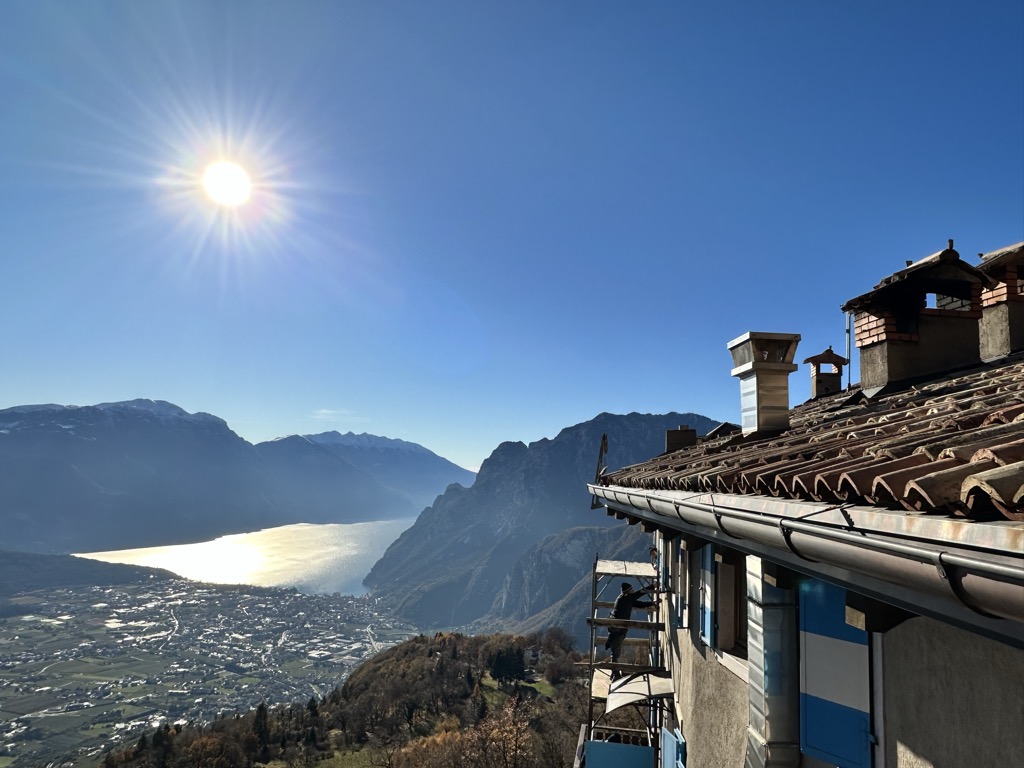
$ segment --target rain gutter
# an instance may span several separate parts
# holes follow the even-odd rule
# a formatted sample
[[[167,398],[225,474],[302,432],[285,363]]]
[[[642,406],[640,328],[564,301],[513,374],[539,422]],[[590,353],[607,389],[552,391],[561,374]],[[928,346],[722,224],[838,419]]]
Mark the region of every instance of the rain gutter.
[[[589,485],[589,490],[611,509],[682,530],[681,524],[711,538],[755,543],[787,558],[828,565],[899,587],[915,589],[964,606],[978,614],[1024,624],[1024,523],[981,523],[929,515],[911,515],[875,508],[786,500],[758,496],[661,490],[653,491],[614,486]],[[1014,636],[1024,635],[1024,626],[1012,632]]]

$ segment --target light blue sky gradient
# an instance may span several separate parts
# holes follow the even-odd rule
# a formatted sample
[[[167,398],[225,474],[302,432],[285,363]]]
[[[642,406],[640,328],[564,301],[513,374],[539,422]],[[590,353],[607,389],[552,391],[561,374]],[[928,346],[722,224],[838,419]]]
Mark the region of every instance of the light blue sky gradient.
[[[488,2],[15,2],[0,3],[0,407],[39,402],[82,404],[149,396],[217,414],[249,441],[331,429],[365,431],[419,442],[464,466],[475,467],[503,440],[536,440],[602,412],[696,411],[717,419],[739,419],[739,395],[725,343],[750,329],[802,333],[799,359],[845,343],[841,303],[952,239],[965,258],[1024,239],[1024,6],[1017,0],[975,2]],[[204,165],[222,155],[242,161],[258,185],[252,202],[232,216],[213,208],[196,186]],[[791,377],[791,402],[807,398],[809,375],[805,367]]]

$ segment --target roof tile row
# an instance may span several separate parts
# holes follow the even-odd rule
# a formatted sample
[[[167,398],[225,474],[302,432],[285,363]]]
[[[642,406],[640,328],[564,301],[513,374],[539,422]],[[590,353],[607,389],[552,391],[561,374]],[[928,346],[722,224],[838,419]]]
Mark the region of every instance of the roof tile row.
[[[864,504],[923,513],[955,514],[980,519],[1024,519],[1024,355],[1017,356],[871,399],[858,389],[807,402],[792,410],[789,430],[772,436],[734,434],[715,438],[603,476],[601,483],[635,488],[765,495],[784,498]]]

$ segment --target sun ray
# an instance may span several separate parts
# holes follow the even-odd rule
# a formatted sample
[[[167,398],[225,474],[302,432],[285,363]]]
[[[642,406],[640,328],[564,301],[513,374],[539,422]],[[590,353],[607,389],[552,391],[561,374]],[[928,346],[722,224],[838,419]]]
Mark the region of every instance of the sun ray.
[[[178,34],[192,26],[187,10],[172,5],[159,23],[141,13],[129,13],[127,25],[150,43],[147,58],[114,68],[105,48],[69,24],[67,40],[99,86],[87,99],[53,81],[46,84],[52,103],[66,115],[55,153],[29,160],[41,185],[58,189],[85,186],[103,192],[90,198],[89,220],[100,225],[95,246],[123,252],[148,264],[160,279],[185,282],[220,281],[226,295],[261,285],[267,292],[281,287],[279,279],[318,270],[319,283],[345,297],[363,296],[376,285],[371,279],[386,265],[346,223],[355,221],[362,194],[324,157],[333,145],[318,126],[302,122],[302,93],[293,87],[295,73],[274,71],[258,81],[251,72],[227,71],[194,36],[178,41]],[[236,163],[249,177],[248,195],[238,194],[245,204],[223,205],[213,203],[202,182],[205,171],[220,160]],[[87,244],[75,242],[68,248],[84,248]],[[90,157],[92,165],[81,164],[81,157]],[[178,55],[183,45],[189,55]]]

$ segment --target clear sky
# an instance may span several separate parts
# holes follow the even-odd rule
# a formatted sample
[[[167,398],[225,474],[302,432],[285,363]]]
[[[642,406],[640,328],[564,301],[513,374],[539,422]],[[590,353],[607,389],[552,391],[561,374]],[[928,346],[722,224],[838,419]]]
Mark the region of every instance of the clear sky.
[[[1024,7],[1019,0],[865,2],[761,1],[413,2],[90,2],[0,2],[0,407],[45,402],[83,405],[145,396],[216,414],[249,441],[334,429],[410,439],[473,469],[503,440],[536,440],[602,412],[695,411],[720,420],[739,420],[739,391],[725,343],[748,330],[801,333],[798,359],[845,344],[841,303],[954,238],[964,258],[1024,239]],[[238,162],[253,179],[251,199],[235,209],[216,206],[200,187],[204,169],[218,158]],[[791,402],[808,397],[807,366],[791,376]]]

